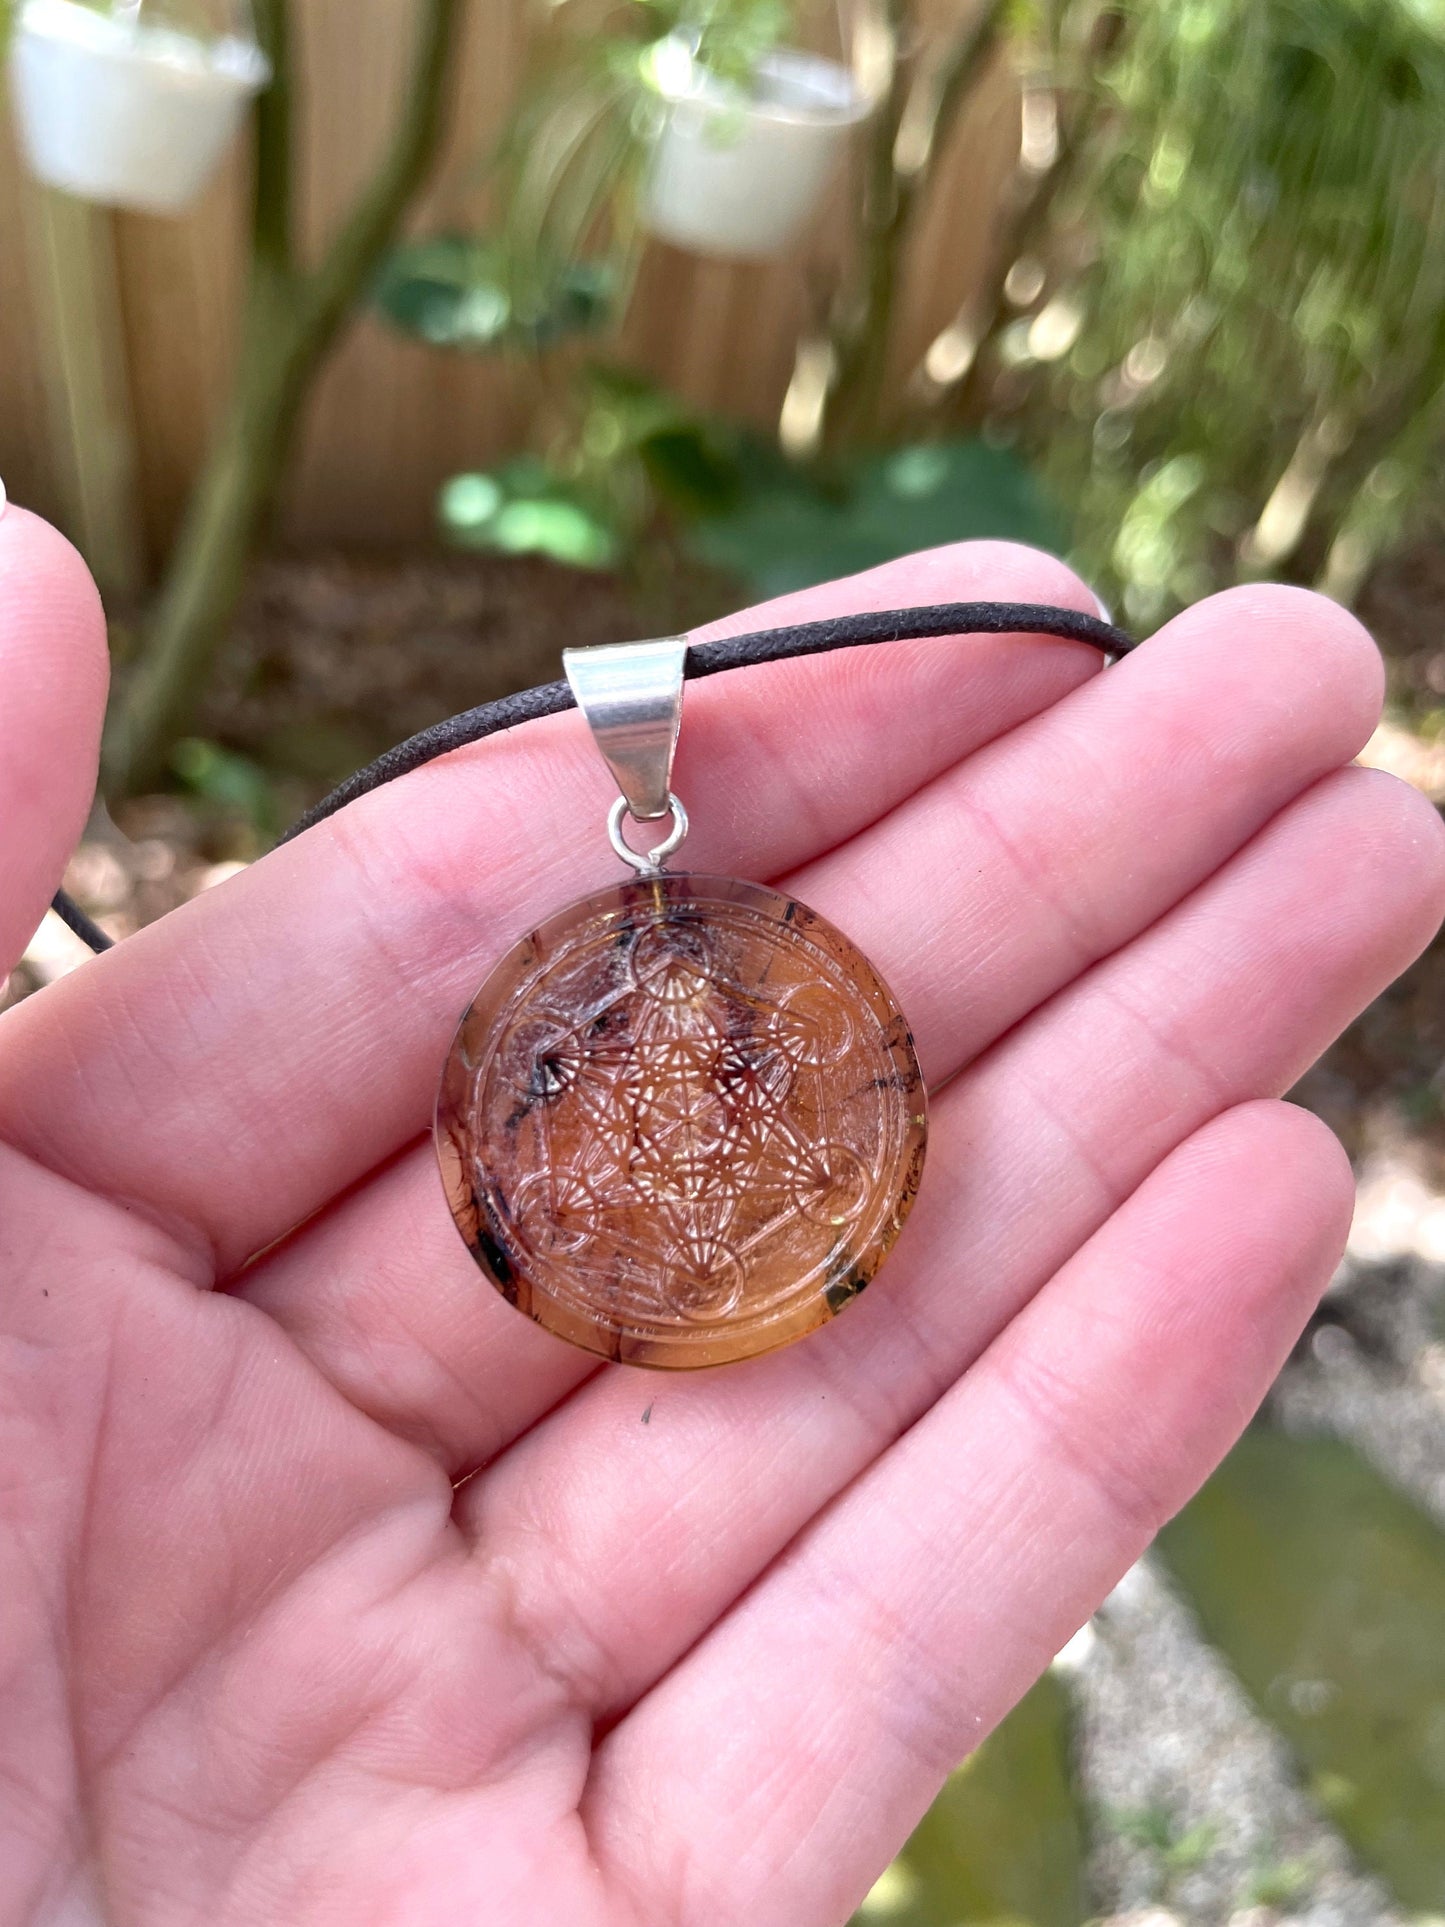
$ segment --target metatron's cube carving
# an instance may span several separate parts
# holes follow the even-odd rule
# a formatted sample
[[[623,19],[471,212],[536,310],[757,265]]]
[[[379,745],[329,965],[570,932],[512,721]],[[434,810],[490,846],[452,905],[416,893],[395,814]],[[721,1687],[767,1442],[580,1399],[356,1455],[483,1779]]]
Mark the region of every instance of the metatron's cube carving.
[[[587,1349],[627,1362],[672,1368],[717,1363],[781,1345],[822,1323],[868,1283],[896,1236],[918,1187],[926,1135],[922,1081],[906,1023],[872,966],[846,938],[807,907],[754,883],[679,874],[628,882],[585,899],[546,921],[499,963],[461,1023],[445,1070],[437,1114],[438,1147],[452,1211],[473,1254],[504,1295],[543,1325]]]

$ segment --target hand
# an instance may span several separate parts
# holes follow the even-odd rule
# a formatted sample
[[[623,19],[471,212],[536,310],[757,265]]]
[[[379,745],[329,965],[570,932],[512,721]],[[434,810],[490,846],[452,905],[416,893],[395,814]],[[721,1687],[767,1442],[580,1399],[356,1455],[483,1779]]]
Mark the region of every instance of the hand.
[[[606,775],[574,713],[454,755],[368,798],[0,1019],[0,1920],[19,1923],[247,1924],[792,1927],[843,1920],[940,1787],[1223,1454],[1264,1392],[1340,1254],[1352,1200],[1347,1162],[1322,1125],[1276,1097],[1426,941],[1445,905],[1445,838],[1423,800],[1385,776],[1343,767],[1369,736],[1382,697],[1378,656],[1350,616],[1305,592],[1259,587],[1200,604],[1107,674],[1087,649],[1022,637],[902,644],[740,672],[690,688],[678,783],[694,818],[691,867],[776,879],[841,925],[875,961],[910,1015],[934,1098],[930,1159],[919,1205],[882,1279],[836,1323],[779,1355],[679,1379],[597,1366],[513,1313],[476,1273],[446,1213],[425,1131],[454,1020],[495,959],[544,914],[610,879]],[[13,509],[0,526],[0,953],[18,956],[81,828],[92,780],[105,674],[100,610],[75,557],[46,526]],[[768,618],[981,596],[1094,605],[1061,564],[1002,544],[936,551],[773,606]]]

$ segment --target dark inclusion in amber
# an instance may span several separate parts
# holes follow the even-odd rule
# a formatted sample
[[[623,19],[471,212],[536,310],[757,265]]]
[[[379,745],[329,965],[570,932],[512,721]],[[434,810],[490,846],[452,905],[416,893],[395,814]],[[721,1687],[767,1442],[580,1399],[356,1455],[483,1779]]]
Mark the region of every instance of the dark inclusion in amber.
[[[681,874],[628,882],[586,898],[549,919],[501,960],[461,1022],[446,1065],[437,1110],[437,1145],[452,1213],[477,1262],[509,1300],[551,1331],[590,1351],[633,1364],[675,1368],[717,1364],[787,1344],[832,1316],[870,1281],[896,1237],[917,1191],[927,1135],[922,1080],[907,1024],[873,967],[840,932],[802,904],[750,882]]]

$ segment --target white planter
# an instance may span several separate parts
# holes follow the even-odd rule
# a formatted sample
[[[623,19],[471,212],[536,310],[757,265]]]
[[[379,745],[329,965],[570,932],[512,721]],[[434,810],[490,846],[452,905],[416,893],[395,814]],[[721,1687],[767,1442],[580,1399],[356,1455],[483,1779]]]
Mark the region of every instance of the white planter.
[[[254,42],[233,36],[207,40],[99,12],[70,0],[24,0],[16,24],[10,62],[12,92],[23,150],[32,172],[45,183],[91,201],[152,212],[178,213],[202,192],[235,134],[248,101],[270,79],[269,65]]]
[[[740,97],[697,68],[687,92],[669,100],[644,186],[640,216],[650,232],[678,246],[706,254],[754,259],[781,254],[793,243],[817,211],[846,147],[849,131],[871,111],[848,70],[836,62],[791,50],[772,53],[760,63],[752,94]]]

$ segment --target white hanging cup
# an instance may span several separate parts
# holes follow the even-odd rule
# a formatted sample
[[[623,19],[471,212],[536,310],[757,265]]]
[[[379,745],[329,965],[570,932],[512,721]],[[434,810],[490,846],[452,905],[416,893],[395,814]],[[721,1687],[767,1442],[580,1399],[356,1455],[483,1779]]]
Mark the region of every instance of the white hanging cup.
[[[815,215],[844,152],[850,130],[872,110],[848,69],[835,61],[793,50],[779,50],[761,59],[749,93],[725,86],[693,62],[683,89],[669,94],[641,196],[641,220],[651,233],[687,250],[726,257],[764,258],[784,253]]]
[[[10,63],[12,92],[22,147],[31,170],[42,182],[93,202],[156,213],[179,213],[201,194],[237,132],[246,105],[270,79],[270,65],[252,37],[243,31],[204,36],[168,25],[148,24],[140,5],[121,0],[110,13],[70,0],[23,0],[15,28]]]

